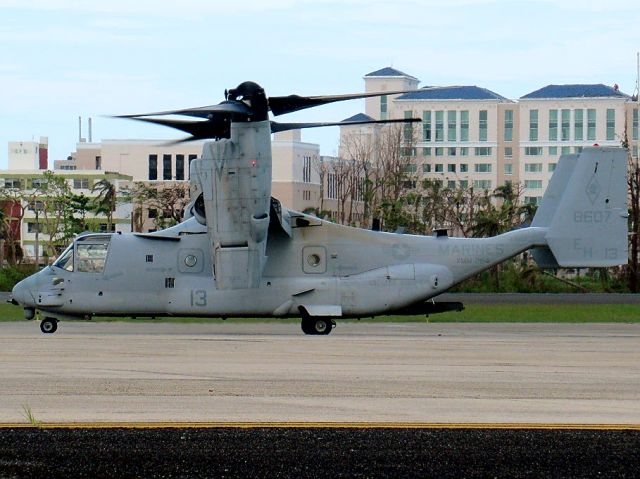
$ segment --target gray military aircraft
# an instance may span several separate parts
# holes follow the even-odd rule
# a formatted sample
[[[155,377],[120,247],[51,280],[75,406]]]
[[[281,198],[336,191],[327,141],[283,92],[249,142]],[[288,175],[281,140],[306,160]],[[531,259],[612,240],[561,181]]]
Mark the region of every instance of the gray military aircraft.
[[[356,318],[390,314],[428,314],[461,308],[460,303],[442,303],[431,300],[457,283],[530,248],[537,263],[544,267],[605,267],[627,263],[626,149],[607,147],[587,147],[578,155],[562,156],[531,225],[489,238],[452,238],[442,229],[430,237],[381,232],[343,226],[285,208],[271,196],[271,133],[293,129],[359,123],[279,123],[269,120],[268,112],[278,115],[336,101],[395,93],[389,92],[317,97],[267,97],[259,85],[247,81],[226,93],[226,100],[217,105],[125,117],[168,126],[190,133],[188,140],[205,139],[201,158],[193,161],[190,168],[192,202],[187,206],[183,223],[151,234],[83,234],[76,239],[53,264],[17,284],[12,292],[14,303],[22,306],[27,320],[40,311],[42,333],[54,333],[60,319],[89,319],[95,316],[159,317],[165,316],[301,318],[302,331],[307,334],[330,334],[337,318]],[[154,117],[176,114],[191,117],[188,121]],[[420,121],[402,119],[361,123]]]

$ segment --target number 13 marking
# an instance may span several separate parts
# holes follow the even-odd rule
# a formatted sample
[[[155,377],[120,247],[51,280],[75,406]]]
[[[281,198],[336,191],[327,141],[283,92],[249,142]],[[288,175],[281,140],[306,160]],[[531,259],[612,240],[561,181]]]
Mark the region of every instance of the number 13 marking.
[[[191,290],[190,295],[190,302],[191,306],[195,306],[202,307],[207,305],[207,297],[206,290]]]

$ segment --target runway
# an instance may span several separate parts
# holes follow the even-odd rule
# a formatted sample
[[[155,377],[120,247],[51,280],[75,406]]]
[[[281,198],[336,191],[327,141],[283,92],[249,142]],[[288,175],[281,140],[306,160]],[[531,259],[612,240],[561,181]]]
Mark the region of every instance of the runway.
[[[345,423],[585,425],[640,425],[640,324],[467,324],[387,323],[340,322],[334,333],[326,337],[304,336],[295,323],[206,324],[136,323],[61,323],[57,333],[43,336],[35,322],[0,322],[0,423],[25,424],[28,410],[36,421],[51,423],[177,422],[182,423],[215,422]]]

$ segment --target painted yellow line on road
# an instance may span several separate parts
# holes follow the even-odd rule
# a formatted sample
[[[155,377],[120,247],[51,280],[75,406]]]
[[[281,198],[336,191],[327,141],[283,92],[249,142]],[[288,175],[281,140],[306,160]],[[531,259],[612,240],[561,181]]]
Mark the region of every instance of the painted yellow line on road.
[[[0,423],[0,429],[15,428],[77,429],[109,429],[116,428],[139,429],[180,428],[224,428],[247,429],[272,428],[298,428],[353,429],[473,429],[518,430],[526,429],[541,430],[589,430],[612,431],[640,431],[640,424],[582,424],[548,423],[446,423],[382,422],[40,422],[36,424],[24,423]]]

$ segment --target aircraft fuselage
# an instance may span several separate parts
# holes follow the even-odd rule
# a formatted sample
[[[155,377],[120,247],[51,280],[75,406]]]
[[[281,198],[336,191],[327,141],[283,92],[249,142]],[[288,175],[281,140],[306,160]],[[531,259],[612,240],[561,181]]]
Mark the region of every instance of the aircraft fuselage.
[[[267,261],[261,281],[256,288],[222,289],[217,287],[206,229],[193,218],[159,234],[101,234],[81,236],[56,263],[16,285],[12,295],[26,308],[35,308],[50,316],[191,316],[214,317],[276,317],[299,316],[302,310],[312,316],[335,317],[358,317],[392,313],[437,295],[469,276],[543,241],[545,228],[528,228],[485,239],[469,239],[442,237],[425,237],[377,232],[341,226],[292,211],[287,221],[292,225],[289,234],[272,222],[267,249]]]

